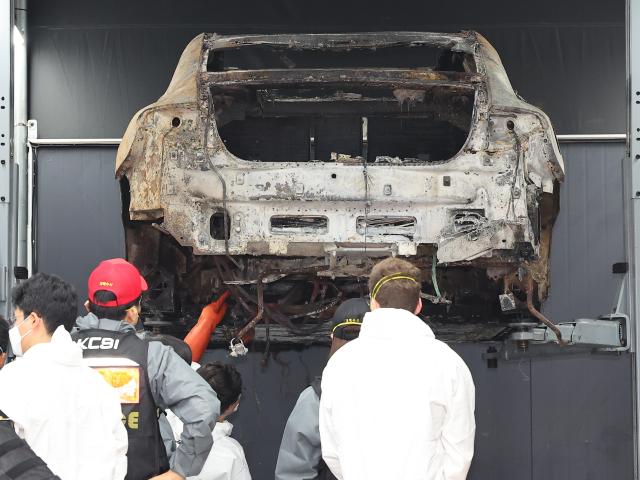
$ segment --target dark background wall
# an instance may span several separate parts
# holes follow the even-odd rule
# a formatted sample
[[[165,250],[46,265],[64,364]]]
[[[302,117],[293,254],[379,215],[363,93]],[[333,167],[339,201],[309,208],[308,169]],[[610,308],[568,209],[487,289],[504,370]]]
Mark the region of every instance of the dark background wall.
[[[633,479],[633,439],[632,368],[630,355],[585,353],[501,362],[496,370],[488,369],[482,357],[488,346],[479,344],[461,344],[453,346],[471,369],[476,386],[476,453],[469,478],[473,480],[536,480]],[[611,264],[624,258],[621,180],[623,146],[614,144],[596,145],[571,144],[562,146],[568,177],[561,194],[561,212],[556,225],[552,253],[552,291],[544,312],[556,321],[597,316],[610,310],[618,280],[611,272]],[[76,285],[82,298],[86,298],[86,276],[101,259],[123,254],[119,188],[112,175],[115,148],[40,148],[38,154],[38,209],[38,269],[59,274]],[[204,360],[234,361],[242,375],[245,387],[241,408],[234,420],[234,436],[243,444],[255,480],[271,479],[283,426],[301,390],[323,369],[328,351],[324,347],[278,352],[263,368],[261,351],[252,352],[244,359],[230,359],[225,350],[208,351]],[[384,422],[393,422],[392,407],[389,412],[380,412]]]
[[[164,93],[183,47],[199,32],[240,33],[298,31],[445,30],[476,29],[489,38],[499,52],[515,88],[528,101],[542,107],[549,115],[558,133],[622,133],[625,129],[624,2],[542,1],[523,4],[503,1],[412,2],[266,2],[142,1],[81,2],[77,0],[33,0],[29,3],[30,117],[38,120],[41,138],[120,137],[133,113]],[[469,479],[633,479],[633,420],[631,355],[574,354],[501,362],[497,370],[488,369],[482,358],[486,345],[463,344],[454,346],[470,367],[477,386],[477,429],[476,454]],[[608,312],[619,280],[611,273],[611,263],[625,261],[623,219],[622,174],[623,144],[573,144],[561,146],[568,178],[561,191],[561,212],[555,228],[552,256],[552,290],[544,312],[558,322]],[[100,259],[123,254],[119,191],[113,176],[114,148],[42,148],[37,154],[37,261],[39,270],[57,273],[73,282],[85,297],[84,278]],[[235,361],[245,382],[244,400],[235,419],[235,435],[244,446],[255,479],[271,479],[282,428],[299,392],[321,371],[326,359],[326,348],[281,351],[263,368],[260,351]],[[223,350],[207,352],[205,359],[229,359]],[[382,421],[393,423],[392,411],[380,413]]]
[[[515,89],[528,101],[542,108],[551,118],[558,133],[623,133],[625,129],[625,55],[624,0],[605,2],[557,1],[515,2],[506,0],[445,2],[405,0],[391,2],[378,0],[303,2],[292,0],[233,2],[151,0],[86,2],[81,0],[34,0],[29,3],[30,67],[30,117],[39,119],[40,135],[46,137],[120,137],[134,112],[155,100],[165,91],[182,50],[193,37],[202,32],[232,33],[321,32],[393,30],[455,31],[472,28],[486,36],[499,52]]]
[[[558,322],[608,313],[614,304],[620,284],[620,275],[612,274],[612,264],[625,261],[623,185],[623,161],[625,153],[625,144],[606,144],[566,144],[561,146],[567,181],[562,185],[560,211],[553,230],[551,265],[551,288],[549,297],[544,306],[544,313]]]
[[[633,479],[633,439],[630,414],[632,410],[631,383],[628,376],[630,357],[580,355],[564,358],[524,360],[501,363],[497,369],[488,369],[480,357],[487,348],[481,345],[463,344],[453,346],[470,368],[476,385],[476,414],[477,428],[474,460],[468,478],[472,480],[568,480]],[[303,351],[282,352],[264,368],[260,365],[260,353],[235,361],[246,385],[240,408],[234,419],[234,435],[244,446],[253,477],[259,480],[272,478],[281,432],[300,391],[321,371],[327,351],[319,346]],[[390,406],[390,412],[380,412],[381,441],[393,441],[393,409],[401,405],[400,401]],[[216,351],[205,354],[205,360],[230,361],[224,352]]]

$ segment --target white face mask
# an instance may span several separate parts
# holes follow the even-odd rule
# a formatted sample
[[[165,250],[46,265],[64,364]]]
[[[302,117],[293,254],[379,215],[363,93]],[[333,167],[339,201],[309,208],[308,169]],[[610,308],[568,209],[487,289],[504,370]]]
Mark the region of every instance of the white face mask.
[[[23,335],[21,335],[18,327],[18,323],[9,330],[9,337],[13,353],[17,357],[21,357],[24,353],[22,349],[22,339],[24,338],[32,332],[32,329]],[[24,323],[28,319],[30,315],[21,321],[20,325]]]

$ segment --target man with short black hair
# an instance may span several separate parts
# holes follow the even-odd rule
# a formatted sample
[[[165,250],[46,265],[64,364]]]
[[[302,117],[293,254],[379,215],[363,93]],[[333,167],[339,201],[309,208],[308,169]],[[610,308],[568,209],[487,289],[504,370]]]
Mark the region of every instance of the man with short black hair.
[[[465,480],[473,455],[475,424],[474,415],[475,389],[469,370],[460,357],[444,343],[437,340],[429,327],[416,315],[422,310],[420,270],[408,262],[397,258],[388,258],[377,264],[372,270],[369,281],[371,312],[365,316],[359,338],[346,345],[333,355],[323,373],[320,409],[320,428],[323,458],[335,476],[341,480]]]
[[[110,259],[100,263],[89,276],[88,285],[89,298],[85,305],[90,314],[77,319],[74,338],[82,348],[86,362],[101,372],[119,392],[129,440],[127,480],[158,479],[182,479],[200,472],[212,445],[211,432],[218,416],[220,403],[211,387],[170,347],[158,341],[148,341],[142,332],[136,333],[140,322],[140,298],[148,286],[136,267],[123,259]],[[185,424],[180,443],[170,461],[162,439],[158,422],[159,410],[171,409]]]
[[[9,338],[8,333],[9,327],[7,322],[4,317],[0,314],[0,370],[6,362],[8,353]]]
[[[320,382],[322,377],[317,377],[310,386],[301,393],[296,404],[287,421],[283,435],[278,456],[275,473],[275,480],[330,480],[334,478],[322,459],[321,452],[321,443],[319,427],[319,409],[321,394]],[[366,300],[362,298],[353,298],[345,301],[336,309],[331,324],[331,340],[330,357],[341,347],[358,337],[364,316],[369,310],[369,306]]]
[[[13,353],[20,358],[0,369],[0,410],[13,421],[19,433],[34,451],[56,475],[65,480],[122,480],[126,473],[127,434],[121,421],[121,409],[117,395],[98,373],[84,365],[81,349],[72,340],[67,329],[72,325],[77,313],[77,296],[72,286],[56,276],[39,273],[15,287],[12,292],[12,303],[15,308],[15,317],[12,321],[9,336]]]
[[[16,434],[13,422],[0,410],[0,474],[5,474],[11,470],[14,476],[18,476],[17,472],[32,480],[60,480],[59,477],[55,476],[47,466],[43,460],[37,457],[29,445]],[[9,326],[4,317],[0,314],[0,370],[6,362],[9,343]]]

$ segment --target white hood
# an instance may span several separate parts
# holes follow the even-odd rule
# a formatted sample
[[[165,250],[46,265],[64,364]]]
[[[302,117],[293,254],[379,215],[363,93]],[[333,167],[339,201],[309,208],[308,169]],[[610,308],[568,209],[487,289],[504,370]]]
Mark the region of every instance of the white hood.
[[[435,335],[429,326],[409,311],[401,309],[389,308],[379,308],[365,314],[359,337],[392,340],[420,337],[435,338]]]
[[[65,330],[63,326],[59,326],[54,332],[49,343],[41,343],[33,346],[26,351],[24,355],[24,359],[38,359],[45,358],[50,361],[63,365],[72,366],[78,366],[83,365],[83,356],[81,347],[72,340],[69,332]]]
[[[217,422],[212,433],[213,437],[214,443],[221,438],[230,436],[232,432],[233,428],[233,424],[227,421],[222,422]]]

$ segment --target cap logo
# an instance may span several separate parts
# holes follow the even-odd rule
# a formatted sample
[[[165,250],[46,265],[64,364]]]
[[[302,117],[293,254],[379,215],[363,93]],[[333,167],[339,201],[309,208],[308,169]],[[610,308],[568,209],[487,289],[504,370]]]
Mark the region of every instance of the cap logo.
[[[108,287],[113,287],[113,283],[104,281],[100,281],[99,284],[99,286]]]
[[[355,319],[349,318],[344,321],[338,324],[332,329],[332,333],[334,333],[338,328],[348,326],[361,326],[363,321],[359,319]]]

